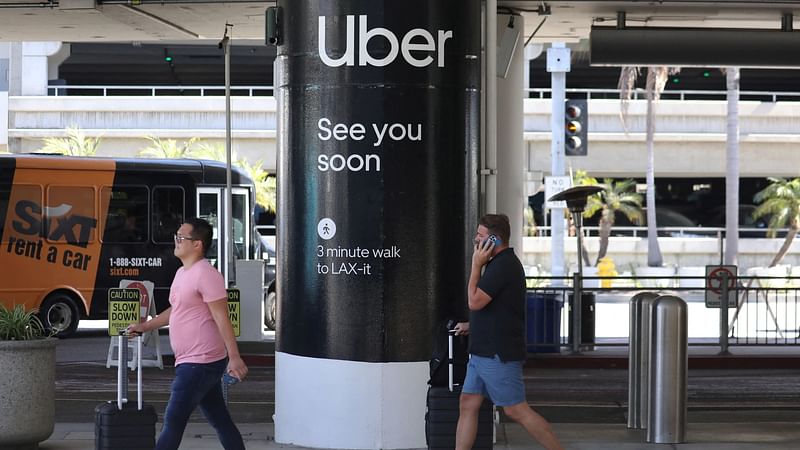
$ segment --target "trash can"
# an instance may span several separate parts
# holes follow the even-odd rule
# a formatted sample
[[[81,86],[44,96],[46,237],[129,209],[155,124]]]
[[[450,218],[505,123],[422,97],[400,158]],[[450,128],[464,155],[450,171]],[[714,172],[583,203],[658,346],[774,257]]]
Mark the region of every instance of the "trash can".
[[[560,333],[561,313],[563,302],[560,294],[552,293],[546,293],[527,291],[527,300],[526,340],[528,353],[560,353]]]
[[[594,349],[595,339],[595,298],[596,296],[594,292],[582,292],[581,313],[581,344],[588,346],[590,350]],[[571,307],[568,316],[568,341],[571,345],[573,341],[572,333],[573,327],[573,315]],[[569,303],[572,304],[574,294],[569,294]]]

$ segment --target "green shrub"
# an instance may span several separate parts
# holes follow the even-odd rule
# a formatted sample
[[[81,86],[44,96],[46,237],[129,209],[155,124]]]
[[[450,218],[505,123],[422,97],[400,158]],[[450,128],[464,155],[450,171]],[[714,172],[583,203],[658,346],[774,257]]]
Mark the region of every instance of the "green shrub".
[[[26,311],[22,305],[16,305],[13,309],[9,309],[4,305],[0,304],[0,341],[5,340],[27,340],[40,339],[48,336],[43,325],[37,315],[37,310]]]

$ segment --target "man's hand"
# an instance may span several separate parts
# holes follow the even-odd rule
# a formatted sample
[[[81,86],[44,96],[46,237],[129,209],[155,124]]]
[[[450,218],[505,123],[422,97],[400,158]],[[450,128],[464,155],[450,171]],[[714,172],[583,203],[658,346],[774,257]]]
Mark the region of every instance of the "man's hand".
[[[145,323],[134,323],[129,325],[126,329],[126,334],[133,335],[135,336],[143,334],[146,330],[144,324]]]
[[[234,357],[230,357],[229,361],[226,372],[241,380],[239,381],[244,380],[248,373],[248,369],[241,357],[236,356]]]
[[[470,328],[469,323],[469,322],[458,322],[453,329],[455,332],[455,336],[469,335]]]
[[[214,301],[206,303],[213,318],[224,341],[229,360],[227,368],[227,372],[233,376],[242,380],[246,377],[248,370],[240,355],[231,323],[229,319],[227,305],[227,298],[224,297]]]
[[[494,241],[486,240],[486,241],[477,243],[474,247],[474,251],[472,261],[473,268],[481,268],[487,264],[491,258],[495,245]]]
[[[169,307],[160,314],[146,322],[134,323],[130,325],[126,328],[126,332],[129,334],[139,335],[146,332],[158,329],[169,324],[169,319],[171,312],[171,307]]]
[[[495,245],[494,241],[487,240],[477,243],[474,248],[471,271],[467,289],[468,299],[468,308],[473,311],[483,309],[492,300],[490,296],[477,287],[483,267],[490,261]]]

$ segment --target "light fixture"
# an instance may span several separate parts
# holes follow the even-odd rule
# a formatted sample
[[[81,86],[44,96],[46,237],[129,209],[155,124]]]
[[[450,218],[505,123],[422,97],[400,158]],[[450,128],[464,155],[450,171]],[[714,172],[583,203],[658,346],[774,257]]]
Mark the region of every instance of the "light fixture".
[[[626,27],[625,22],[625,12],[618,12],[617,27],[593,26],[590,33],[590,63],[595,66],[658,65],[685,67],[754,67],[759,68],[800,67],[800,32],[793,31],[793,15],[788,13],[781,15],[781,28],[769,29],[698,28],[666,27]]]

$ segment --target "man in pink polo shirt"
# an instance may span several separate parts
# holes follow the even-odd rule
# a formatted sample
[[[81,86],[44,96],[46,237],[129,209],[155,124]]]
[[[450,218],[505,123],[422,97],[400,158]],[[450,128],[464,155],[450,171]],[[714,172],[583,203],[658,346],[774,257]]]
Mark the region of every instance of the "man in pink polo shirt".
[[[156,445],[156,450],[178,450],[188,419],[198,405],[210,424],[214,427],[225,450],[240,450],[245,449],[241,435],[231,418],[223,397],[220,381],[224,372],[241,380],[247,375],[248,370],[239,353],[232,326],[229,320],[227,306],[227,294],[223,277],[204,257],[211,244],[214,229],[203,219],[191,219],[183,223],[175,235],[175,256],[181,260],[183,267],[179,268],[170,289],[170,307],[156,317],[144,323],[128,326],[129,332],[142,333],[156,329],[169,324],[170,328],[170,340],[175,356],[175,377],[164,417],[164,424]]]

